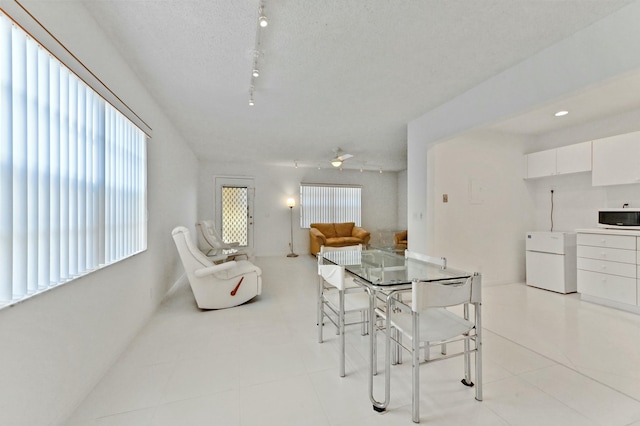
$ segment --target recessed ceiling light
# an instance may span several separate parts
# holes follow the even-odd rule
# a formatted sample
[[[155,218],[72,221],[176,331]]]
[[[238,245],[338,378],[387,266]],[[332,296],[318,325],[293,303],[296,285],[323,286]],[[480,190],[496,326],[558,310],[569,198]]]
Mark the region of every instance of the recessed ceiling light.
[[[259,71],[256,67],[255,69],[253,69],[252,73],[253,77],[259,77]]]
[[[559,117],[567,115],[569,112],[565,110],[561,110],[563,111],[559,111],[554,114],[557,117]]]

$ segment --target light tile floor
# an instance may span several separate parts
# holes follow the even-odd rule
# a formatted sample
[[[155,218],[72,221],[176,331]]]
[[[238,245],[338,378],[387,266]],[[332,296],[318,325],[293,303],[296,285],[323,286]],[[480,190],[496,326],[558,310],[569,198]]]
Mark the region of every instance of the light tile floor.
[[[216,311],[199,311],[188,286],[180,286],[166,300],[131,345],[64,425],[140,426],[185,425],[342,425],[411,425],[410,362],[393,367],[391,404],[384,414],[375,413],[367,396],[368,337],[360,336],[359,327],[352,327],[347,334],[347,377],[338,377],[337,337],[331,328],[327,328],[323,345],[316,342],[316,262],[312,256],[258,258],[256,262],[263,270],[263,294],[252,302],[236,308]],[[460,357],[423,367],[421,377],[421,423],[432,425],[581,425],[640,426],[640,316],[580,301],[577,295],[564,296],[518,284],[483,287],[484,353],[484,402],[474,401],[474,391],[461,385],[462,364]]]

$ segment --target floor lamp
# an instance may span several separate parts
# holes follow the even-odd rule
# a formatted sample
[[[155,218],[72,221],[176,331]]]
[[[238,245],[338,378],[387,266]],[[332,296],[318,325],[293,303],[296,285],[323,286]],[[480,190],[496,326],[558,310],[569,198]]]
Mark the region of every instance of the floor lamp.
[[[290,213],[291,235],[290,248],[291,252],[286,256],[289,257],[295,257],[299,256],[293,251],[293,208],[295,205],[295,199],[293,198],[288,198],[287,201],[287,205],[290,209]]]

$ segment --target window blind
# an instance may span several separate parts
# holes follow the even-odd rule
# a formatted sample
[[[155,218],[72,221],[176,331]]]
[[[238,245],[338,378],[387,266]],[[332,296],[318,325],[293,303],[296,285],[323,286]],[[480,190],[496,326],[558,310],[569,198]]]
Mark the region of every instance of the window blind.
[[[301,228],[309,228],[311,223],[330,223],[355,222],[356,226],[361,226],[361,186],[351,185],[309,184],[302,183],[300,187],[300,199],[301,213],[300,218],[301,224]]]
[[[8,18],[0,12],[0,304],[19,300],[146,249],[146,135]]]

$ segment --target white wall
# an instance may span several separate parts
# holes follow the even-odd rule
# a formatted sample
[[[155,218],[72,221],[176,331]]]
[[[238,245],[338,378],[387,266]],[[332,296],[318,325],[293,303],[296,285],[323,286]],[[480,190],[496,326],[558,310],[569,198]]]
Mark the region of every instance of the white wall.
[[[299,186],[300,182],[315,183],[341,183],[362,185],[362,226],[372,232],[372,240],[379,238],[381,231],[394,230],[398,228],[397,208],[398,196],[398,178],[395,172],[365,172],[331,169],[302,168],[249,164],[224,164],[209,162],[201,162],[200,167],[198,191],[198,219],[212,219],[214,214],[214,176],[245,176],[254,178],[256,188],[254,214],[254,251],[257,256],[283,255],[289,252],[290,230],[290,213],[286,205],[286,198],[295,197],[297,205],[294,209],[294,251],[299,254],[309,253],[309,239],[308,230],[299,228]]]
[[[407,170],[403,170],[405,171],[398,172],[397,177],[398,181],[397,202],[397,212],[398,222],[397,226],[398,230],[406,230],[408,225],[408,199],[407,195],[408,175]]]
[[[438,145],[430,149],[428,154],[433,176],[428,185],[428,193],[432,202],[429,215],[433,220],[433,229],[427,236],[429,248],[434,255],[446,257],[450,266],[482,273],[486,284],[524,281],[524,249],[525,233],[533,223],[532,200],[522,178],[523,166],[523,141],[513,136],[488,132],[475,132]],[[449,202],[442,201],[445,193]]]
[[[433,253],[428,244],[428,236],[433,227],[433,221],[428,221],[429,193],[427,189],[432,180],[429,172],[433,169],[432,164],[428,163],[428,146],[427,141],[423,139],[422,131],[409,126],[408,133],[408,144],[407,193],[407,216],[408,242],[408,249],[421,253]]]
[[[182,273],[170,233],[175,224],[195,223],[197,199],[197,160],[129,68],[102,33],[97,30],[97,25],[78,2],[26,2],[26,6],[37,18],[91,69],[153,127],[153,137],[148,144],[148,251],[0,311],[0,363],[3,367],[0,383],[0,425],[60,425],[100,379],[147,320],[169,289]]]

